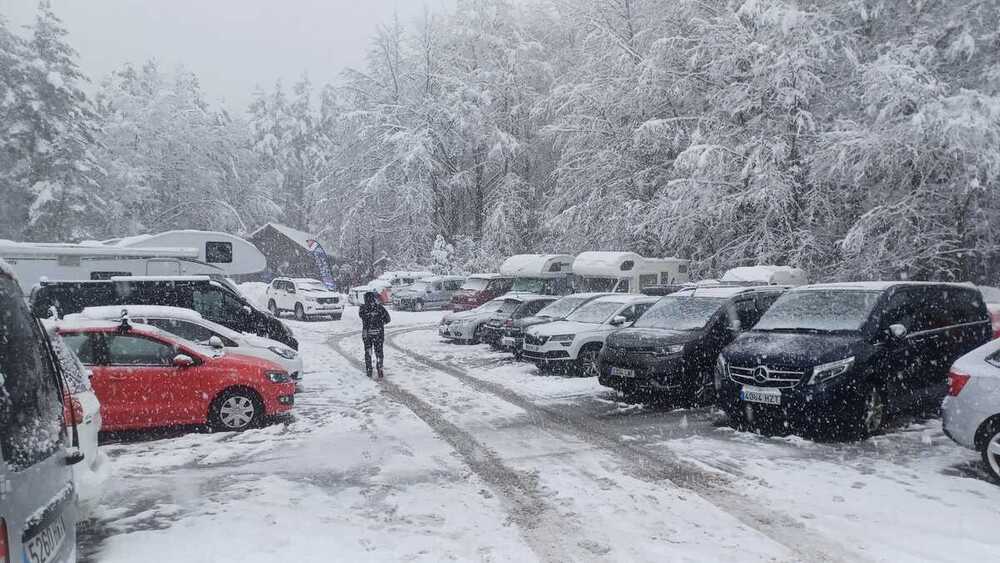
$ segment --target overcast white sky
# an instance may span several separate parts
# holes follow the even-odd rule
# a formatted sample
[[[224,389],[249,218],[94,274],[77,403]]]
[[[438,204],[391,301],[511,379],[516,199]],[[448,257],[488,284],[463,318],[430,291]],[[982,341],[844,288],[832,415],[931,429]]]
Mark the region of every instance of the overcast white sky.
[[[450,0],[52,0],[54,9],[68,27],[72,44],[79,53],[81,68],[97,83],[108,73],[128,61],[139,63],[154,57],[166,68],[182,63],[198,75],[208,98],[213,102],[223,101],[233,109],[244,110],[256,85],[270,86],[279,76],[288,84],[306,71],[315,85],[333,81],[343,68],[363,64],[369,41],[377,25],[389,21],[397,9],[403,22],[408,23],[419,17],[425,6],[435,10],[450,4]],[[14,28],[33,21],[37,0],[0,0],[0,12]]]

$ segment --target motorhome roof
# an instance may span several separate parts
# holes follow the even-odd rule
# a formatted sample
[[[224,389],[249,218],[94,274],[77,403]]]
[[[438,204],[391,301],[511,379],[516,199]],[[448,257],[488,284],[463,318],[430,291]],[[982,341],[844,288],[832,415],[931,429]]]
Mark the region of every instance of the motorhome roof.
[[[132,257],[140,258],[147,257],[185,258],[197,259],[200,255],[198,249],[170,247],[162,248],[153,247],[143,248],[128,248],[112,246],[77,244],[45,243],[28,243],[9,241],[0,241],[0,256],[15,257],[70,256]]]
[[[523,254],[509,257],[501,266],[500,272],[505,275],[523,277],[533,277],[550,275],[571,274],[574,257],[563,254]]]
[[[212,281],[212,277],[205,275],[195,275],[191,276],[114,276],[110,278],[111,281],[120,282],[151,282],[172,281],[176,282],[193,281]]]
[[[762,265],[731,268],[720,279],[721,283],[730,282],[755,282],[800,285],[806,283],[806,274],[803,270],[787,266]]]
[[[635,266],[641,263],[682,264],[689,262],[688,260],[673,257],[663,258],[647,258],[633,252],[587,251],[578,255],[573,262],[573,273],[579,276],[589,276],[593,277],[606,276],[619,276],[623,272],[631,271]],[[632,267],[626,268],[628,262],[632,261]]]

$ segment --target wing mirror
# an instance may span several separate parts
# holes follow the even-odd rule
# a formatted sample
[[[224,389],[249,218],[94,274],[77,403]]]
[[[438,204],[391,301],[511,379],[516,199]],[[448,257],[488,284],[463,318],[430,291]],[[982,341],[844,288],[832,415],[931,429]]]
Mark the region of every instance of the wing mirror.
[[[618,315],[620,316],[616,316],[612,319],[610,324],[613,326],[621,326],[627,323],[627,321],[626,317],[622,316]]]
[[[213,335],[208,341],[209,346],[216,349],[221,349],[225,347],[223,340],[217,335]]]
[[[192,357],[185,354],[179,354],[174,357],[173,361],[173,365],[177,367],[184,368],[190,367],[194,365],[195,361]]]
[[[742,324],[739,319],[735,319],[730,322],[728,327],[731,332],[740,332],[742,329]]]
[[[888,331],[891,337],[895,339],[901,339],[905,337],[908,333],[907,327],[901,324],[893,324],[889,326]]]

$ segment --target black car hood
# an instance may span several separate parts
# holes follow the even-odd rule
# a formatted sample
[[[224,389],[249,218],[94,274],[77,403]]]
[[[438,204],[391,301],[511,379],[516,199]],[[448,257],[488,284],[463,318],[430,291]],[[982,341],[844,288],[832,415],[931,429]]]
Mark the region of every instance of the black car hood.
[[[872,348],[860,334],[831,334],[785,333],[753,331],[743,334],[725,349],[724,356],[731,365],[749,366],[766,365],[779,365],[806,369],[816,365],[839,360],[852,356],[866,355]]]
[[[550,317],[536,316],[531,316],[515,320],[513,326],[521,329],[555,321],[556,319]]]
[[[608,338],[608,344],[616,347],[627,348],[644,348],[678,344],[682,344],[700,339],[704,336],[704,331],[681,331],[665,329],[645,328],[626,328],[614,332]]]

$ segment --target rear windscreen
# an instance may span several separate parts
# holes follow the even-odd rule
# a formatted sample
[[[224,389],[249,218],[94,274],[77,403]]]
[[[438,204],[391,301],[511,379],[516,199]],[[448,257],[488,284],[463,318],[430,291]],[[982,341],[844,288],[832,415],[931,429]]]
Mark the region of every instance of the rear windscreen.
[[[22,301],[19,289],[9,278],[0,277],[0,448],[5,462],[15,470],[24,469],[49,456],[56,450],[61,439],[62,408],[54,372],[41,331]]]

